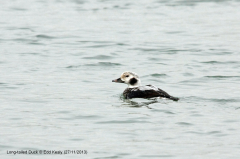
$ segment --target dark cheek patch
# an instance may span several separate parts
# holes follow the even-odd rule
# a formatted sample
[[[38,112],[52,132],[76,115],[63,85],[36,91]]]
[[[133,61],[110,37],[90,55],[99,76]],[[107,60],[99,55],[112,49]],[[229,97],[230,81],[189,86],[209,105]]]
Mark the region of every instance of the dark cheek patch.
[[[136,78],[132,78],[132,80],[131,78],[129,83],[132,85],[135,85],[133,84],[137,83],[138,80]]]

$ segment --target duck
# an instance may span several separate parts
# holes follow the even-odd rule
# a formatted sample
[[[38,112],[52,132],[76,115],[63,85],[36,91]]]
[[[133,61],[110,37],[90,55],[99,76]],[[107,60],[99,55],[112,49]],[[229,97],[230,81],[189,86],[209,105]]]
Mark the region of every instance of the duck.
[[[169,99],[174,101],[178,101],[179,99],[179,98],[169,95],[168,93],[161,89],[152,85],[147,85],[143,86],[141,85],[141,81],[139,77],[136,73],[128,71],[121,73],[121,77],[114,80],[112,80],[112,82],[119,83],[124,83],[128,85],[128,87],[124,90],[123,95],[123,97],[126,99],[139,98],[148,98],[161,97]]]

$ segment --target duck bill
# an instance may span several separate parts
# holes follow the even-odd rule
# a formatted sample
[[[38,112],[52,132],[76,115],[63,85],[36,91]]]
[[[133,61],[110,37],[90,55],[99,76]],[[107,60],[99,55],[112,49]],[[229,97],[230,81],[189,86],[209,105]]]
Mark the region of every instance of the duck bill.
[[[120,83],[124,83],[125,82],[120,79],[122,78],[117,78],[119,79],[112,80],[112,82]]]

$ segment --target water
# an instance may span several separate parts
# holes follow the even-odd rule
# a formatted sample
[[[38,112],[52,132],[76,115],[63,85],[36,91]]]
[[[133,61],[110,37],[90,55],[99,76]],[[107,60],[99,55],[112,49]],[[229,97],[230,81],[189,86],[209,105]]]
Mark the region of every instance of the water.
[[[2,1],[0,6],[0,47],[0,90],[1,115],[0,134],[0,158],[10,158],[14,155],[7,154],[7,150],[87,150],[87,155],[70,154],[66,155],[16,155],[15,158],[95,158],[224,158],[239,158],[240,138],[240,100],[239,96],[240,66],[239,46],[240,36],[240,5],[239,1],[218,1],[214,0],[204,1],[189,1],[177,0],[167,1],[161,0],[139,1],[73,0],[69,1],[25,0],[17,1]],[[135,99],[131,101],[123,101],[120,96],[127,85],[112,83],[111,80],[119,77],[123,71],[135,71],[140,77],[143,84],[154,84],[172,95],[180,98],[179,102],[170,101],[165,99],[154,101],[142,99]]]

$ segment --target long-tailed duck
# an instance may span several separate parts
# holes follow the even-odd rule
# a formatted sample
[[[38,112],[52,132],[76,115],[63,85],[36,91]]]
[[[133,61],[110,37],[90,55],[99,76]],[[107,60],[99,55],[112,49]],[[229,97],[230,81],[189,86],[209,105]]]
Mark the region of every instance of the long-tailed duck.
[[[123,83],[128,84],[128,88],[125,89],[123,93],[124,98],[128,99],[135,98],[147,98],[160,97],[164,97],[172,100],[177,101],[180,99],[176,97],[174,97],[170,95],[164,91],[152,85],[141,86],[141,82],[138,75],[136,73],[130,72],[123,72],[120,78],[111,81],[114,82],[119,83]]]

